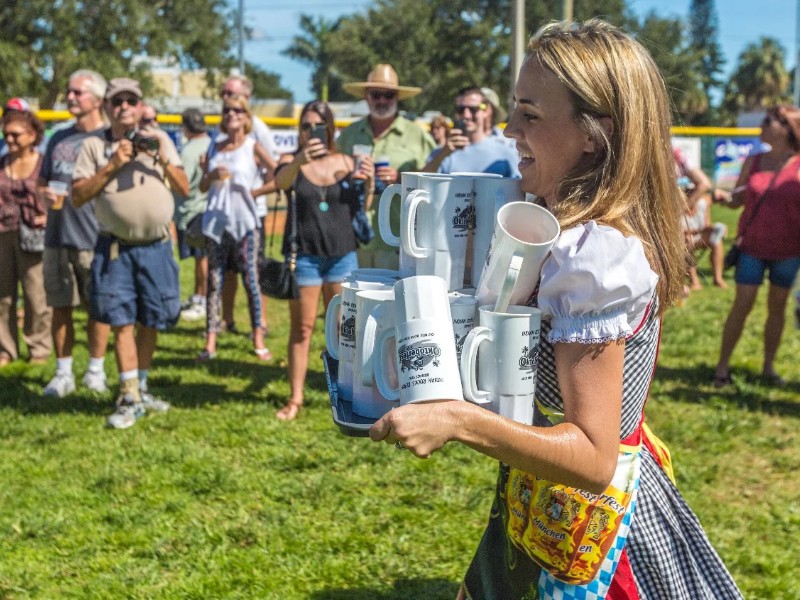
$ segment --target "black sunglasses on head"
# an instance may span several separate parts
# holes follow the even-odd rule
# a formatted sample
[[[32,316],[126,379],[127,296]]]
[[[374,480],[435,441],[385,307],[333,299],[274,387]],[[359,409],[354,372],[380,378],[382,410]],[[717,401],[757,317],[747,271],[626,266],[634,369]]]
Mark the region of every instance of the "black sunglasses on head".
[[[395,99],[397,96],[397,92],[395,91],[369,90],[368,93],[371,99],[376,100],[382,99],[389,100]]]
[[[243,108],[239,107],[224,107],[222,110],[222,114],[230,114],[228,113],[242,114],[246,112],[247,111]]]
[[[111,102],[114,107],[119,107],[126,103],[131,107],[137,106],[140,101],[140,99],[136,97],[121,97],[117,96],[117,97],[112,98]]]

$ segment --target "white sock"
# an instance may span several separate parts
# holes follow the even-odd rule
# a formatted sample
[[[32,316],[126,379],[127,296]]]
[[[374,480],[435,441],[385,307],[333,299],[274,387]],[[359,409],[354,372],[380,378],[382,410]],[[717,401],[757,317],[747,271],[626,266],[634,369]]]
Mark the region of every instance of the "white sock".
[[[89,361],[88,371],[95,373],[104,371],[104,357],[96,358],[90,356]]]
[[[119,372],[119,379],[121,383],[128,380],[137,378],[138,374],[138,370],[129,370],[131,371]]]
[[[73,360],[72,356],[61,358],[57,358],[57,373],[72,374],[73,364]]]
[[[142,392],[147,391],[147,379],[149,370],[138,369],[139,387]]]

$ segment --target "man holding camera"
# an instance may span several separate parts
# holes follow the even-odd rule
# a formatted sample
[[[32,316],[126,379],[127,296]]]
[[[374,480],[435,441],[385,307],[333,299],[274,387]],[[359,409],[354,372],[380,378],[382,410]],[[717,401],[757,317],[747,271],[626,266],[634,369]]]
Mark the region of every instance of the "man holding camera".
[[[153,397],[147,390],[147,378],[159,331],[174,325],[179,316],[180,298],[178,267],[173,256],[168,227],[174,212],[173,192],[183,197],[188,194],[188,182],[174,144],[163,130],[138,131],[142,107],[142,93],[138,82],[128,78],[115,78],[109,82],[105,95],[105,110],[111,124],[100,137],[86,138],[73,169],[73,203],[77,208],[94,199],[99,234],[91,269],[90,316],[97,321],[110,324],[115,336],[115,347],[120,383],[115,412],[108,419],[108,426],[121,429],[130,427],[147,411],[164,412],[170,405]]]
[[[519,158],[517,151],[492,134],[492,109],[480,87],[467,87],[458,92],[456,99],[454,127],[449,131],[446,145],[432,153],[423,171],[444,173],[465,172],[490,173],[517,178],[521,176],[518,168]]]

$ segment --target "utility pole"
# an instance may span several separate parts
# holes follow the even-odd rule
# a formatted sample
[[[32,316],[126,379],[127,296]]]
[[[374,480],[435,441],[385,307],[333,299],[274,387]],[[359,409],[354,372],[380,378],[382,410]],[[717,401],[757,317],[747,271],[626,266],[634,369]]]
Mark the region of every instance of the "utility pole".
[[[513,0],[511,20],[512,26],[511,54],[510,61],[511,70],[508,112],[510,114],[513,110],[516,80],[520,71],[524,57],[525,39],[525,9],[524,0]]]
[[[562,0],[562,20],[572,21],[573,17],[573,0]]]
[[[238,58],[240,75],[245,76],[244,45],[244,0],[238,0],[237,22],[238,34]]]
[[[796,58],[794,74],[793,97],[793,102],[794,106],[800,106],[800,0],[797,0],[796,7],[796,22],[795,26],[796,42],[795,58]]]

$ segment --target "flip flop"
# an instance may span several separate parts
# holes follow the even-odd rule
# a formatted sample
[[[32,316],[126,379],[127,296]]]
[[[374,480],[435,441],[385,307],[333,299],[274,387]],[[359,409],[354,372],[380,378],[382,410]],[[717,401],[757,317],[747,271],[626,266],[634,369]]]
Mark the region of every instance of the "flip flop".
[[[195,359],[195,363],[198,364],[202,363],[207,362],[216,358],[217,354],[216,352],[210,352],[207,350],[203,350]]]
[[[272,359],[272,354],[268,348],[264,347],[265,348],[254,348],[254,352],[258,359],[262,361],[268,361]]]
[[[288,403],[282,408],[276,412],[276,418],[283,421],[290,421],[295,419],[300,411],[301,405],[293,402]]]

